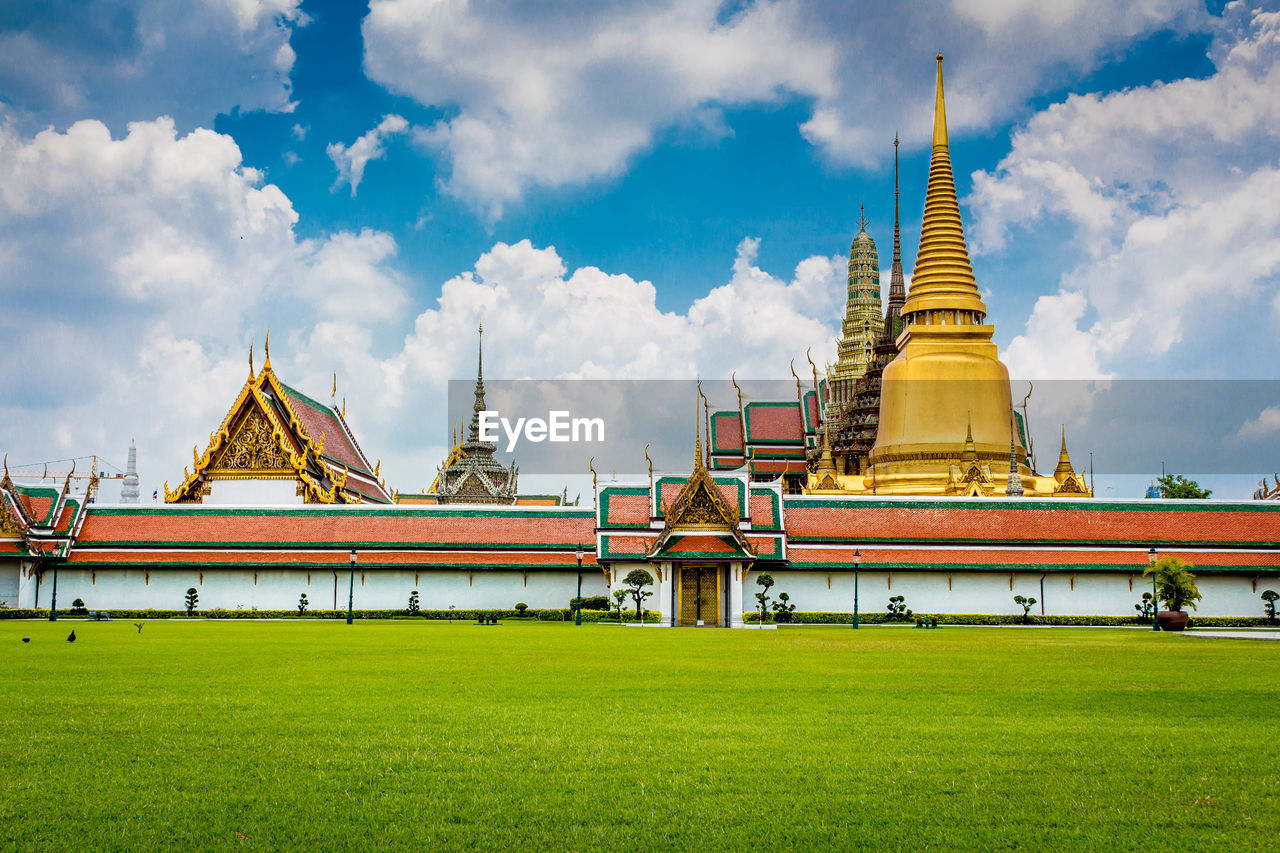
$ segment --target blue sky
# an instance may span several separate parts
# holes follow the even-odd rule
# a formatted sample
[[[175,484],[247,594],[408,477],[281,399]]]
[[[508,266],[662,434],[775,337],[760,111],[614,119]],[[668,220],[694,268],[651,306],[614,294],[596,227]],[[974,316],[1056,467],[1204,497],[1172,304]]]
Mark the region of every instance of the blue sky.
[[[190,451],[217,424],[247,371],[247,348],[272,328],[273,363],[286,380],[322,397],[334,374],[369,454],[383,457],[392,487],[421,488],[443,453],[445,380],[470,375],[476,323],[485,319],[493,375],[610,378],[783,376],[808,347],[830,359],[843,301],[844,258],[863,202],[887,274],[891,244],[893,133],[901,133],[903,265],[912,268],[927,169],[935,52],[945,52],[952,155],[975,267],[1010,372],[1030,378],[1276,378],[1280,283],[1280,161],[1280,17],[1274,4],[1158,1],[1135,7],[1092,0],[855,4],[811,0],[596,2],[383,0],[362,4],[279,0],[210,0],[180,11],[158,0],[109,0],[0,10],[0,292],[4,301],[0,446],[21,462],[97,453],[121,462],[130,437],[138,438],[146,483],[176,482]]]

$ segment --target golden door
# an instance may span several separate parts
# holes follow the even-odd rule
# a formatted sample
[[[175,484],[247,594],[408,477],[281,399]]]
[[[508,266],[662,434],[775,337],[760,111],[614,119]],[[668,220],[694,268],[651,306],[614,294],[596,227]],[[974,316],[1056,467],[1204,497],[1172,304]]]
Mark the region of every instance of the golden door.
[[[704,626],[719,626],[720,605],[719,570],[717,566],[687,566],[680,569],[680,578],[679,625],[684,626],[696,626],[700,619]]]

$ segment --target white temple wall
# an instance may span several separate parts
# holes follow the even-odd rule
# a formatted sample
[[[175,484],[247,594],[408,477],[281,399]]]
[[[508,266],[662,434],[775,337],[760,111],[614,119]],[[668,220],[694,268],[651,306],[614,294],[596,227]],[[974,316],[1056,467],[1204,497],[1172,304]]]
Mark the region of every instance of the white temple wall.
[[[1032,611],[1049,615],[1136,615],[1133,605],[1138,602],[1151,581],[1138,573],[1045,574],[1041,592],[1041,572],[1015,572],[1011,575],[1007,572],[903,572],[865,571],[858,573],[859,613],[886,613],[890,596],[903,595],[906,607],[916,612],[939,613],[1021,614],[1022,608],[1013,601],[1015,594],[1038,599]],[[779,593],[787,592],[798,611],[852,612],[854,597],[853,572],[793,571],[771,571],[776,583],[768,592],[775,602]],[[1271,587],[1280,591],[1280,578],[1259,578],[1256,591],[1250,577],[1201,574],[1196,580],[1203,598],[1193,616],[1263,616],[1260,592]],[[743,587],[742,604],[747,613],[759,608],[754,595],[762,589],[755,583],[760,572],[750,571]]]
[[[859,576],[859,612],[884,613],[890,595],[904,595],[906,606],[916,612],[949,613],[1020,614],[1014,594],[1037,598],[1031,613],[1053,615],[1136,615],[1133,606],[1149,587],[1140,573],[1076,574],[1047,574],[1042,581],[1039,572],[1014,572],[1012,591],[1009,573],[864,571]],[[306,591],[311,609],[334,608],[335,577],[331,569],[302,569],[258,570],[232,569],[200,569],[108,569],[95,571],[64,568],[59,570],[58,605],[64,611],[78,597],[91,609],[182,609],[187,588],[197,588],[200,609],[295,609],[300,594]],[[522,601],[533,608],[564,608],[576,593],[577,571],[529,571],[480,569],[419,570],[416,584],[413,570],[364,569],[356,567],[354,602],[357,609],[398,609],[406,607],[410,590],[418,589],[422,609],[507,609]],[[777,570],[770,598],[787,591],[799,611],[851,612],[853,605],[853,572]],[[1201,574],[1197,581],[1204,598],[1194,615],[1261,617],[1263,613],[1261,591],[1280,588],[1280,578]],[[52,572],[39,579],[22,577],[16,561],[0,561],[0,591],[16,585],[19,594],[0,597],[11,607],[49,607],[52,588]],[[600,570],[583,569],[583,596],[609,595],[610,591]],[[672,585],[655,584],[646,606],[670,616]],[[758,572],[750,571],[740,591],[743,611],[755,611]],[[346,608],[348,573],[346,567],[337,570],[337,610]],[[614,566],[614,587],[618,589],[631,565]]]
[[[60,568],[57,593],[59,610],[69,609],[76,598],[83,599],[88,609],[182,609],[187,588],[197,588],[199,610],[224,609],[295,610],[301,593],[306,592],[310,609],[335,609],[335,576],[331,569],[311,569],[294,569],[257,571],[242,569],[204,569],[202,581],[199,569],[113,569],[92,571]],[[407,607],[410,590],[418,589],[421,609],[512,609],[518,601],[535,608],[567,608],[577,591],[577,571],[529,571],[499,570],[420,570],[416,578],[413,570],[362,569],[357,565],[354,582],[354,609],[401,609]],[[584,569],[582,576],[583,597],[603,595],[608,591],[599,569]],[[342,610],[347,606],[350,573],[345,566],[336,572],[337,609]],[[53,573],[46,573],[39,588],[39,606],[49,607]]]
[[[20,575],[20,563],[15,560],[0,562],[0,602],[7,607],[19,607]]]

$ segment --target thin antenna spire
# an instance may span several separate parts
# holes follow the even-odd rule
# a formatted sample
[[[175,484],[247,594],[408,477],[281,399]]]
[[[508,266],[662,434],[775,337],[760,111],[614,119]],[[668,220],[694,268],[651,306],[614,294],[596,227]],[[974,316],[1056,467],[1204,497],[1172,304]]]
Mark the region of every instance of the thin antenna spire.
[[[695,449],[694,458],[695,470],[702,468],[702,447],[701,424],[702,415],[701,408],[702,390],[701,392],[700,379],[697,384],[697,391],[695,399]]]
[[[480,412],[485,410],[485,392],[483,380],[483,326],[481,322],[478,329],[479,340],[478,349],[477,378],[474,393],[473,413],[468,434],[468,443],[475,443],[479,441],[479,422]]]

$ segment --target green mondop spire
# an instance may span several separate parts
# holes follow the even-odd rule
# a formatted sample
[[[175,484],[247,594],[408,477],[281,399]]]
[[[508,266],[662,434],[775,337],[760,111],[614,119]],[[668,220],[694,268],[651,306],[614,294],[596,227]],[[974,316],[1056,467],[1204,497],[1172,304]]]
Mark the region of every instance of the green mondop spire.
[[[864,374],[871,360],[872,348],[880,335],[883,324],[881,305],[879,260],[875,242],[866,229],[865,207],[859,220],[860,229],[851,244],[848,268],[848,284],[846,310],[842,325],[842,333],[838,345],[838,360],[832,372],[832,378],[839,386],[856,379]]]

